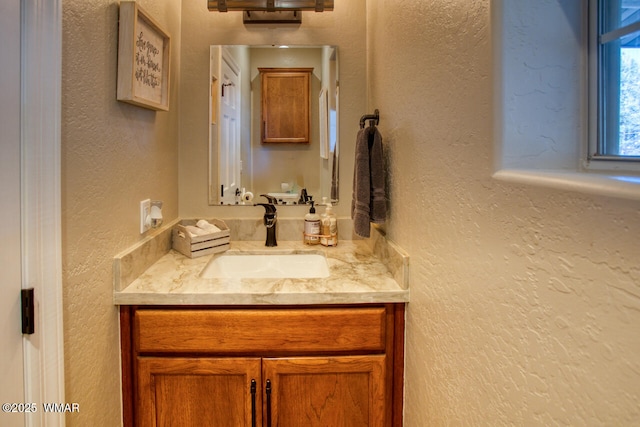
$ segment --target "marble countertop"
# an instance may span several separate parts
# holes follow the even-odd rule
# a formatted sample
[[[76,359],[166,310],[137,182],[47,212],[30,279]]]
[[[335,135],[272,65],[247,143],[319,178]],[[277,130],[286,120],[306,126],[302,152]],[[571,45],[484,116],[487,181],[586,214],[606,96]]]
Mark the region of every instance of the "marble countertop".
[[[124,264],[128,254],[116,257],[114,265],[114,304],[119,305],[282,305],[380,303],[409,302],[408,279],[408,257],[399,249],[362,240],[342,240],[337,247],[311,246],[295,241],[278,242],[278,247],[268,248],[260,241],[232,241],[230,249],[225,253],[277,253],[284,254],[308,251],[325,254],[330,270],[330,276],[326,278],[296,279],[222,279],[202,278],[200,273],[210,260],[220,253],[191,259],[173,250],[163,255],[142,273],[127,283]]]

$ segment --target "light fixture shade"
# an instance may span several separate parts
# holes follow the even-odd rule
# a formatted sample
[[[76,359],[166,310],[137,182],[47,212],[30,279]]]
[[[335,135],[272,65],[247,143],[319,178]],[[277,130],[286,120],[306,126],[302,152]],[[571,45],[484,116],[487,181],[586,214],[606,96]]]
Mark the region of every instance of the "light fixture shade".
[[[333,10],[334,0],[207,0],[209,11],[217,11],[221,12],[232,11],[312,11],[320,12]]]

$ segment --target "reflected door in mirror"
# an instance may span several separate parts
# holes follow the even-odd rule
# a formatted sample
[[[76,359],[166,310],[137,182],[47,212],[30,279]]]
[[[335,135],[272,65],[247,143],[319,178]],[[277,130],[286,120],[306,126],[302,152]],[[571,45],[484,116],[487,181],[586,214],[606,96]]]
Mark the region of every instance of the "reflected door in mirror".
[[[221,200],[227,203],[233,203],[240,187],[241,177],[240,136],[240,121],[239,78],[239,70],[232,59],[224,54],[221,69],[220,112],[219,176],[220,180]]]

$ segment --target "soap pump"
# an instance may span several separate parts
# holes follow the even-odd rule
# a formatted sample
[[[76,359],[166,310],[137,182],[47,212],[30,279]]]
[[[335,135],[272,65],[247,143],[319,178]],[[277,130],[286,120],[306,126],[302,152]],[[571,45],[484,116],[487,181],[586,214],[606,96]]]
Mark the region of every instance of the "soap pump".
[[[325,212],[321,216],[321,232],[320,243],[324,246],[337,246],[338,240],[337,219],[333,212],[332,204],[329,200],[328,202],[326,197],[323,197],[323,203],[325,206]]]
[[[319,215],[317,215],[314,205],[315,201],[311,200],[311,206],[308,214],[305,215],[304,230],[303,237],[304,235],[303,241],[305,244],[314,245],[320,243],[320,234],[321,224]]]

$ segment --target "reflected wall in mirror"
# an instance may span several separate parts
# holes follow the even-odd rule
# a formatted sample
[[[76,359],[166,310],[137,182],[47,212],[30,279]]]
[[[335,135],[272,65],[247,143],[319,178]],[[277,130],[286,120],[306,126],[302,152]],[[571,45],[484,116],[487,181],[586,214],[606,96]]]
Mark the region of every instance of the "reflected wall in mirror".
[[[267,201],[260,194],[273,194],[280,204],[298,204],[303,189],[319,204],[325,198],[335,204],[338,200],[338,159],[339,155],[338,130],[338,55],[336,46],[275,46],[218,45],[210,47],[209,205],[225,205],[248,204]],[[262,93],[260,68],[294,69],[311,68],[309,87],[309,143],[262,143]]]

